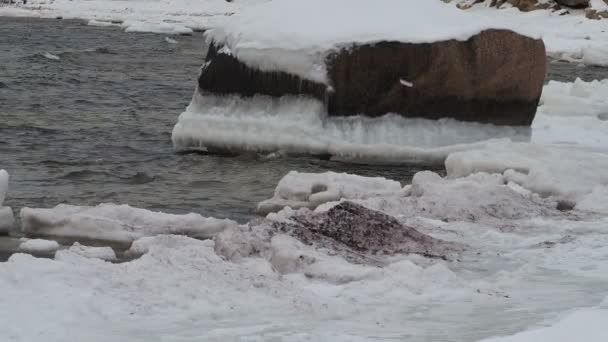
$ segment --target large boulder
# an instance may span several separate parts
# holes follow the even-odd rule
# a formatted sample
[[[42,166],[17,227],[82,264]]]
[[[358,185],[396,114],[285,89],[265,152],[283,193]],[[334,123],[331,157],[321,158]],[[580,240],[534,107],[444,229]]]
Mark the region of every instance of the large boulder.
[[[472,121],[502,125],[530,125],[533,120],[541,93],[545,74],[545,48],[542,40],[529,38],[507,30],[488,29],[463,41],[453,39],[431,43],[405,43],[393,41],[385,41],[369,44],[357,44],[328,53],[324,60],[327,73],[327,82],[317,82],[283,71],[265,71],[250,67],[233,55],[229,47],[211,43],[198,83],[201,93],[238,94],[245,96],[260,94],[273,96],[296,95],[308,95],[325,102],[328,116],[346,116],[362,114],[375,117],[390,113],[398,113],[406,117],[437,119],[447,117],[465,121]]]

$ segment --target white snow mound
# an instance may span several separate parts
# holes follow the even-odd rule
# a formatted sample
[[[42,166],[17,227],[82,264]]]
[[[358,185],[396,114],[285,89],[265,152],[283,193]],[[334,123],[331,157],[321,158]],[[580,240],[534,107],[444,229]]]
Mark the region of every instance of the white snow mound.
[[[93,207],[60,204],[54,208],[46,209],[23,208],[20,213],[22,222],[22,231],[28,235],[58,236],[62,237],[95,239],[120,242],[131,242],[141,237],[162,234],[175,234],[186,235],[197,238],[209,238],[228,227],[236,225],[233,220],[209,218],[193,213],[182,215],[169,214],[131,207],[127,205],[103,204]]]

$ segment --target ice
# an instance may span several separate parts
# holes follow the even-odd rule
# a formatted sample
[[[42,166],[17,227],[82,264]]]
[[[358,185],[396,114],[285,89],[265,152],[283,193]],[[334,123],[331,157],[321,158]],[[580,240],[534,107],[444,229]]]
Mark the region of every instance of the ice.
[[[597,171],[608,168],[608,154],[568,147],[510,143],[506,144],[497,144],[473,151],[459,152],[450,155],[445,162],[448,176],[453,177],[461,177],[478,172],[502,173],[506,181],[514,182],[544,197],[553,196],[561,200],[585,203],[585,198],[594,194],[597,188],[608,185],[608,174]],[[592,208],[587,204],[586,209]]]
[[[273,98],[262,96],[252,97],[201,95],[197,91],[186,111],[180,115],[172,133],[173,143],[177,150],[200,149],[238,151],[273,152],[297,154],[330,155],[334,159],[355,161],[404,163],[408,162],[441,163],[449,153],[473,148],[499,138],[523,141],[529,139],[531,129],[523,127],[509,127],[461,122],[451,119],[432,120],[420,119],[408,119],[398,115],[390,114],[377,119],[360,116],[326,118],[323,104],[317,100],[305,97],[289,97]]]
[[[550,81],[543,89],[540,108],[543,113],[550,113],[551,115],[568,116],[589,116],[605,120],[608,120],[608,80],[595,81],[585,82],[578,78],[573,82],[566,82]]]
[[[76,242],[66,250],[60,251],[56,253],[55,258],[59,260],[64,257],[68,254],[72,253],[87,258],[98,259],[108,261],[113,261],[117,259],[116,255],[114,251],[111,247],[95,247],[82,245]]]
[[[125,28],[125,32],[148,32],[166,34],[192,34],[193,30],[192,29],[179,24],[173,23],[165,23],[167,22],[156,23],[136,21],[137,22],[125,21],[121,26]]]
[[[2,206],[7,193],[8,192],[9,176],[8,172],[0,168],[0,234],[7,233],[10,231],[14,223],[14,219],[12,209],[9,207]]]
[[[43,54],[42,52],[42,56],[48,59],[53,60],[60,60],[60,57],[56,55],[52,54],[48,52],[44,52]]]
[[[165,41],[170,44],[177,44],[178,42],[178,41],[169,37],[165,37]]]
[[[273,197],[258,204],[257,212],[263,214],[278,211],[287,206],[293,209],[306,208],[314,209],[321,204],[331,201],[337,201],[341,199],[362,199],[373,196],[392,195],[400,192],[401,186],[399,182],[379,177],[372,178],[342,173],[329,172],[318,174],[291,171],[281,179],[277,186]]]
[[[264,2],[258,5],[243,8],[228,20],[222,22],[206,33],[207,41],[229,46],[233,54],[242,62],[255,69],[288,72],[319,83],[327,83],[324,59],[328,52],[355,44],[374,43],[380,41],[392,41],[418,43],[426,43],[451,39],[466,40],[485,29],[502,27],[491,20],[464,12],[438,1],[421,1],[380,0],[372,3],[364,0],[312,0],[306,1],[290,0]],[[335,13],[340,13],[339,22],[336,18]],[[537,37],[528,31],[529,36]],[[314,17],[314,25],[310,24]]]
[[[569,9],[566,14],[562,11],[538,10],[525,13],[513,8],[498,10],[481,5],[477,5],[467,11],[494,21],[498,25],[515,28],[521,32],[535,34],[539,32],[545,44],[548,56],[575,62],[582,62],[589,65],[608,65],[608,33],[605,21],[586,19],[582,10]],[[569,29],[564,30],[565,26]]]
[[[606,322],[608,322],[608,308],[589,308],[576,310],[554,324],[549,326],[519,333],[511,336],[485,339],[479,342],[534,342],[539,341],[562,342],[582,341],[589,342],[604,342],[608,340],[608,329],[606,329]]]
[[[28,252],[53,252],[60,248],[60,246],[58,242],[52,240],[38,239],[27,239],[19,245],[19,249]]]
[[[116,26],[120,26],[122,25],[117,22],[107,21],[94,20],[93,18],[93,20],[89,20],[87,24],[91,26],[99,26],[103,27]]]
[[[23,208],[20,213],[23,233],[30,236],[54,236],[58,237],[95,239],[120,242],[130,242],[144,236],[163,234],[180,234],[198,238],[209,238],[228,227],[236,225],[234,221],[223,219],[207,218],[195,213],[180,215],[169,214],[131,207],[127,205],[103,204],[93,207],[60,204],[54,208],[46,209]]]

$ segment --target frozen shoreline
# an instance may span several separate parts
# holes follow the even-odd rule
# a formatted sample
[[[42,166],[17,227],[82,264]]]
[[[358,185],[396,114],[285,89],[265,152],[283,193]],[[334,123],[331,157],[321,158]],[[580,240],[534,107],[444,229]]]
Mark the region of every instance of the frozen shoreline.
[[[607,339],[601,322],[605,322],[608,281],[607,180],[600,171],[606,169],[607,137],[605,82],[550,83],[532,133],[533,145],[502,142],[455,153],[444,153],[438,160],[448,158],[448,178],[427,171],[417,174],[412,184],[331,174],[293,174],[278,184],[268,220],[282,222],[313,208],[319,214],[343,198],[395,217],[399,222],[435,238],[467,246],[457,260],[443,261],[408,254],[387,257],[383,268],[349,263],[338,253],[309,246],[284,234],[270,238],[237,234],[236,225],[228,224],[219,229],[211,222],[206,238],[222,232],[222,239],[199,240],[184,236],[156,234],[179,233],[194,234],[187,224],[177,231],[174,224],[151,226],[158,216],[142,209],[110,206],[25,210],[27,216],[43,230],[118,233],[124,228],[133,254],[142,257],[120,264],[108,262],[117,256],[108,248],[77,245],[62,249],[49,260],[18,253],[0,265],[0,307],[12,309],[0,312],[0,329],[13,341],[81,341],[85,335],[87,341],[147,341],[168,337],[185,341],[253,339],[357,341],[396,339],[470,342],[499,335],[514,336],[486,341],[530,341],[548,337],[567,339],[570,333],[594,342]],[[58,247],[53,242],[28,240],[25,247],[48,251]],[[294,203],[308,208],[298,212],[280,207]],[[206,222],[206,218],[196,217],[194,222]]]

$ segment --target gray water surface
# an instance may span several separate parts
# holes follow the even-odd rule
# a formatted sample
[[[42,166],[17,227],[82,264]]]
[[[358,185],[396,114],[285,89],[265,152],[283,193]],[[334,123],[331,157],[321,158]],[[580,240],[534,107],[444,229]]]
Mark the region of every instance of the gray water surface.
[[[17,212],[23,207],[52,207],[60,203],[79,205],[94,205],[104,202],[125,203],[138,207],[176,213],[197,212],[207,216],[228,217],[244,222],[252,217],[257,202],[271,196],[277,182],[290,170],[321,172],[329,170],[371,176],[382,176],[406,182],[424,166],[376,166],[354,165],[309,158],[268,159],[258,156],[226,157],[196,154],[176,154],[171,143],[171,130],[179,115],[189,103],[205,51],[204,41],[200,33],[176,37],[178,44],[166,43],[165,35],[142,33],[125,33],[120,28],[87,26],[84,22],[71,20],[10,18],[0,16],[0,166],[11,174],[10,192],[5,203]],[[45,52],[58,56],[59,61],[45,57]]]

